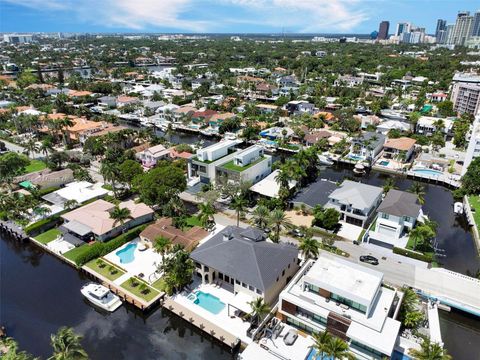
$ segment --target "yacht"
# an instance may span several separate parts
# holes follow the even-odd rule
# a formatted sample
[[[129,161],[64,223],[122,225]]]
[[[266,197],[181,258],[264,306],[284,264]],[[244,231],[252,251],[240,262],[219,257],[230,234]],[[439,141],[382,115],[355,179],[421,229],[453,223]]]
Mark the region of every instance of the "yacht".
[[[327,155],[319,154],[318,157],[319,161],[321,165],[325,165],[330,166],[334,164],[334,161]]]
[[[111,292],[108,288],[102,285],[94,283],[88,283],[81,288],[81,293],[93,304],[106,311],[112,312],[122,305],[122,303],[119,297]]]

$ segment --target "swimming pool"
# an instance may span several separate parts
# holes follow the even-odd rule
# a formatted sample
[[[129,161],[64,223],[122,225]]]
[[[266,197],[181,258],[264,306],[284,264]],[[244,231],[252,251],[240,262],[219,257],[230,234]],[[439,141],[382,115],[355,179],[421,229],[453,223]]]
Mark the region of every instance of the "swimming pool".
[[[361,156],[355,155],[351,155],[351,154],[347,156],[350,159],[356,161],[362,160],[365,159]]]
[[[194,301],[195,304],[214,314],[218,314],[219,313],[224,309],[225,305],[219,298],[209,293],[207,293],[200,291],[195,292],[196,298]],[[189,299],[192,299],[189,294]]]
[[[383,166],[387,166],[389,165],[389,161],[383,160],[379,162],[379,165]]]
[[[317,358],[317,353],[316,349],[312,348],[311,350],[305,359],[306,360],[316,360]],[[334,360],[334,358],[333,357],[329,357],[326,356],[322,357],[318,357],[318,359],[327,360]]]
[[[436,176],[443,175],[443,173],[437,170],[430,169],[426,169],[427,168],[423,169],[414,169],[413,172],[415,173],[422,174],[430,176]]]
[[[412,359],[408,356],[400,352],[395,350],[392,355],[391,360],[410,360]]]
[[[119,257],[120,261],[120,263],[124,264],[133,262],[135,258],[134,253],[137,246],[137,244],[135,243],[131,243],[127,245],[122,249],[118,250],[115,254]]]

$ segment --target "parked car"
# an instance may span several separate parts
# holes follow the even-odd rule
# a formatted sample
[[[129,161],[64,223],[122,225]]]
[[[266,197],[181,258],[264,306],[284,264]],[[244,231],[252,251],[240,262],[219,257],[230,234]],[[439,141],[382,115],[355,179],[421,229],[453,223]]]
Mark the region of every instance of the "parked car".
[[[368,255],[363,255],[365,256],[360,256],[360,261],[363,262],[373,265],[378,265],[379,263],[378,259],[372,256]]]
[[[295,228],[289,231],[290,234],[296,237],[300,237],[301,238],[305,236],[305,235],[302,231],[297,228]]]

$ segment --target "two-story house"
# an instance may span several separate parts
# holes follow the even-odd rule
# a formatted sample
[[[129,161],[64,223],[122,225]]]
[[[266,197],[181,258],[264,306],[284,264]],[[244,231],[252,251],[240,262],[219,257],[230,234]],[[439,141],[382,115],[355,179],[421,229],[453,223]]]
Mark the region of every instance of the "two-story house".
[[[371,219],[382,200],[383,189],[378,187],[348,180],[345,180],[341,185],[328,196],[328,201],[325,206],[327,208],[333,208],[340,212],[340,220],[350,224],[364,227]]]
[[[280,294],[279,305],[277,316],[290,325],[310,333],[316,333],[327,330],[331,334],[342,339],[348,343],[349,349],[357,359],[382,359],[391,357],[397,340],[401,323],[393,317],[400,305],[396,300],[396,291],[383,286],[383,274],[377,271],[328,254],[321,254],[316,261],[311,260],[305,263],[297,274]]]
[[[360,136],[352,139],[350,147],[350,152],[347,157],[354,160],[374,160],[379,155],[383,148],[386,138],[386,136],[380,133],[372,132],[365,132]]]
[[[394,189],[388,192],[383,201],[377,210],[377,218],[371,229],[365,238],[366,242],[388,248],[399,247],[405,247],[408,241],[408,232],[414,227],[417,220],[421,213],[421,206],[415,194]]]

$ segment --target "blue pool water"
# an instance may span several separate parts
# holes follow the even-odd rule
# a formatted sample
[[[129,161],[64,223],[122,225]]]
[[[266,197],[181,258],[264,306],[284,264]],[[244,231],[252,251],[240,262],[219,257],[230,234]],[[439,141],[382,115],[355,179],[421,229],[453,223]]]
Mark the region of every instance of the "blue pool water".
[[[410,360],[412,359],[408,356],[402,353],[395,350],[392,355],[391,360]]]
[[[306,360],[316,360],[316,358],[317,352],[313,347],[305,359]],[[334,360],[334,358],[332,357],[325,357],[327,356],[318,359],[327,360]]]
[[[431,176],[438,176],[444,174],[441,172],[436,170],[430,169],[414,169],[413,172],[416,173],[423,174]]]
[[[388,166],[389,162],[390,161],[386,161],[384,160],[380,162],[379,161],[379,165],[384,166]]]
[[[348,158],[355,161],[358,161],[363,159],[363,157],[355,155],[348,155]]]
[[[225,303],[221,302],[219,298],[209,293],[205,293],[201,291],[198,291],[195,293],[197,298],[194,302],[197,305],[214,314],[217,314],[221,312],[225,306]]]
[[[133,262],[135,258],[134,253],[137,246],[137,244],[135,243],[130,243],[122,249],[118,250],[115,254],[120,258],[120,263],[124,264]]]

